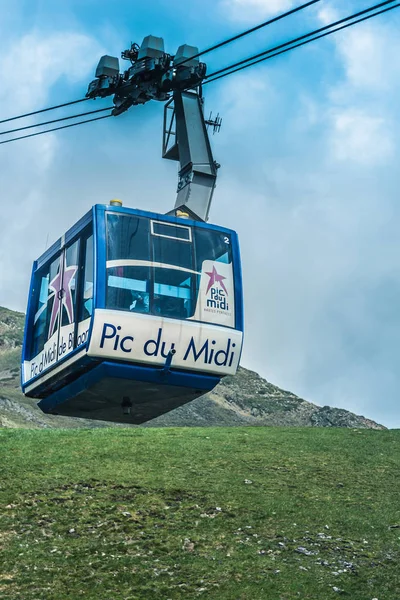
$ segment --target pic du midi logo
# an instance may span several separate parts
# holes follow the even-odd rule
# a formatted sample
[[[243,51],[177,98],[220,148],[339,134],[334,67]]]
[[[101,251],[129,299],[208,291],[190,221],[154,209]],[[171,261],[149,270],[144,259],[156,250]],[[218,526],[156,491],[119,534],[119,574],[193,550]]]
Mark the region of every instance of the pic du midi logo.
[[[206,292],[207,299],[206,300],[206,305],[208,309],[216,309],[222,311],[228,311],[229,307],[227,297],[228,297],[228,293],[224,283],[226,277],[219,274],[214,265],[212,271],[205,273],[210,277],[208,284]],[[210,296],[208,296],[210,292]]]

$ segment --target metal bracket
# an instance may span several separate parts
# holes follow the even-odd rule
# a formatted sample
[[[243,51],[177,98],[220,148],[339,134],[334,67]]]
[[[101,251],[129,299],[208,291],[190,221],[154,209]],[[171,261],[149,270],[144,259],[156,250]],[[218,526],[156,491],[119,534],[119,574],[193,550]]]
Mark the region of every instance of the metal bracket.
[[[171,348],[167,355],[167,357],[164,365],[162,371],[162,375],[167,375],[167,374],[170,370],[172,359],[176,352],[175,348]]]
[[[165,105],[164,114],[163,139],[163,158],[179,161],[180,167],[176,201],[174,211],[180,210],[184,211],[188,209],[194,218],[203,221],[207,221],[217,176],[217,165],[214,160],[207,131],[207,127],[203,112],[203,102],[198,92],[194,91],[175,91],[173,95],[173,105],[171,100]],[[218,122],[212,126],[220,127],[220,120],[218,116]]]
[[[124,415],[130,415],[132,410],[133,404],[129,397],[128,396],[124,396],[121,405],[121,407]]]
[[[219,134],[221,128],[222,120],[218,113],[215,119],[212,119],[212,112],[210,112],[210,114],[209,119],[205,121],[206,125],[208,126],[212,126],[213,128],[213,135],[218,132]]]

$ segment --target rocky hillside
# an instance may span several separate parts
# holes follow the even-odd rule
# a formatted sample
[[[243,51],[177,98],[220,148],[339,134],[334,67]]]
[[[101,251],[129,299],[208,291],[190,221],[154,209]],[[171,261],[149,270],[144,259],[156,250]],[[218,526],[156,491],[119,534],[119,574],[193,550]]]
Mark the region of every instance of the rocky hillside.
[[[148,423],[143,426],[232,426],[245,425],[262,426],[303,426],[342,427],[384,429],[384,427],[366,418],[341,409],[317,406],[271,384],[252,371],[240,367],[236,376],[225,378],[214,391],[190,403]],[[36,406],[35,402],[22,396],[19,385],[19,365],[23,331],[24,315],[4,308],[0,308],[0,426],[7,427],[41,428],[54,427],[101,427],[118,425],[65,417],[45,415]]]

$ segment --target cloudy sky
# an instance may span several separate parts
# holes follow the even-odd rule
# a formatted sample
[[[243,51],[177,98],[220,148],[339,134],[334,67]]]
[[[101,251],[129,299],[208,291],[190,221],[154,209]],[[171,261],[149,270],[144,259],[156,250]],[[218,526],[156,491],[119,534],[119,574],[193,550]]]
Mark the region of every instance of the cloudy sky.
[[[374,419],[390,427],[400,427],[399,393],[400,295],[400,122],[399,111],[400,73],[400,9],[205,87],[207,111],[219,112],[223,118],[222,131],[212,139],[215,157],[222,165],[210,219],[239,231],[244,271],[246,315],[246,338],[242,364],[276,384],[318,404],[342,407]],[[177,176],[176,164],[161,160],[162,104],[134,108],[120,117],[0,146],[0,181],[2,212],[0,223],[0,305],[24,311],[32,261],[95,203],[119,197],[129,206],[165,212],[174,205]],[[115,4],[101,0],[1,0],[0,119],[84,96],[101,54],[120,55],[120,51],[149,34],[164,36],[166,49],[172,55],[181,43],[206,47],[302,2],[287,0],[156,0],[150,3],[122,0]],[[373,4],[371,0],[323,0],[311,8],[205,57],[209,72]],[[105,99],[49,114],[52,118],[109,105]]]

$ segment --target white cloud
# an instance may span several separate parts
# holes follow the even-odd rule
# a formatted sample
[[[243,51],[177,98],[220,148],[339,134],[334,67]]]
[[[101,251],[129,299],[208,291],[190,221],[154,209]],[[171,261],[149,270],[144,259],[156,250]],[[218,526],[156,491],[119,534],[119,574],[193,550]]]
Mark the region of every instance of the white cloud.
[[[320,9],[318,10],[317,15],[318,18],[322,24],[323,25],[327,25],[338,20],[338,14],[336,10],[331,6],[327,5],[329,6],[324,6]]]
[[[0,175],[0,188],[2,192],[2,216],[0,224],[1,251],[0,260],[1,285],[0,290],[0,304],[23,309],[25,300],[21,294],[32,257],[43,252],[47,231],[39,231],[49,217],[50,211],[55,205],[51,198],[47,198],[44,190],[58,147],[57,138],[53,133],[25,140],[1,146],[0,153],[2,168]],[[8,41],[0,66],[0,78],[2,82],[0,93],[0,114],[4,118],[44,107],[48,103],[52,87],[61,80],[64,85],[82,81],[82,90],[64,99],[69,100],[81,96],[92,69],[101,53],[101,48],[93,37],[68,31],[46,36],[40,31],[34,31],[14,41]],[[3,124],[1,130],[5,130],[59,117],[64,114],[50,112],[37,117],[35,121],[26,119]],[[31,248],[30,243],[33,237],[31,228],[44,237],[39,247]]]
[[[326,127],[328,148],[332,160],[373,167],[380,165],[394,156],[397,146],[397,115],[393,110],[393,96],[400,91],[400,41],[397,30],[389,18],[381,22],[377,19],[372,22],[363,23],[332,36],[332,44],[336,51],[336,64],[342,68],[342,73],[328,89],[325,111],[326,116],[320,123]],[[333,20],[338,15],[328,7],[319,12],[319,18],[323,23]]]
[[[224,0],[222,5],[231,19],[237,21],[243,22],[244,21],[256,22],[257,18],[266,18],[277,15],[280,13],[290,9],[294,4],[293,0]]]
[[[386,160],[391,158],[394,153],[395,145],[392,138],[392,134],[384,117],[373,116],[365,113],[358,109],[349,108],[341,111],[334,111],[332,118],[333,125],[330,142],[332,150],[332,154],[335,159],[341,161],[353,161],[360,164],[373,166]]]
[[[261,125],[270,119],[267,107],[276,97],[276,93],[271,83],[265,69],[262,74],[249,71],[244,71],[233,76],[227,79],[226,84],[220,88],[216,103],[224,117],[224,122],[229,123],[229,129],[231,134],[247,132],[249,118]]]
[[[393,87],[394,83],[400,79],[400,38],[397,30],[389,25],[380,25],[374,24],[358,26],[342,35],[337,42],[338,51],[343,61],[348,82],[355,87],[371,91],[383,91]]]
[[[69,83],[80,81],[87,76],[101,53],[101,49],[98,43],[92,38],[83,34],[71,32],[60,32],[45,37],[39,30],[26,35],[12,43],[0,64],[0,76],[2,83],[0,94],[0,105],[2,114],[13,113],[42,107],[53,85],[60,80]]]

